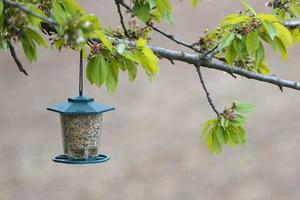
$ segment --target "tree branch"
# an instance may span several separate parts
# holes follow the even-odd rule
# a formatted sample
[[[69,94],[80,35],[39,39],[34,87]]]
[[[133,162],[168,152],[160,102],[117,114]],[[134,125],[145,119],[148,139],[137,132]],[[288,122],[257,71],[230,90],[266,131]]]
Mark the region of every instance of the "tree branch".
[[[20,71],[21,72],[25,74],[27,77],[28,75],[28,74],[26,70],[24,68],[22,64],[18,58],[14,47],[11,42],[12,41],[7,41],[9,49],[10,49],[11,56],[12,56],[14,60]]]
[[[283,21],[282,24],[287,27],[289,28],[293,28],[300,27],[300,20],[290,20],[286,21]]]
[[[174,37],[174,35],[170,34],[167,33],[156,27],[151,23],[147,23],[147,27],[148,26],[151,28],[155,31],[159,33],[169,39],[176,43],[192,50],[196,52],[201,53],[201,50],[200,50],[196,48],[191,44],[188,44]],[[131,8],[122,0],[119,0],[119,4],[121,5],[130,12],[132,13],[133,12]]]
[[[202,86],[204,90],[208,101],[211,107],[216,114],[218,118],[219,114],[219,113],[210,96],[210,94],[207,88],[204,80],[202,75],[201,68],[200,70],[201,66],[199,65],[195,65],[200,81]]]
[[[239,75],[245,77],[249,79],[253,79],[258,81],[270,83],[282,88],[284,87],[293,89],[300,90],[300,83],[288,80],[283,79],[275,76],[265,75],[249,71],[246,70],[241,68],[216,61],[216,60],[205,58],[202,56],[203,55],[186,53],[182,51],[178,51],[170,50],[159,47],[152,47],[151,49],[158,55],[163,58],[165,58],[169,60],[175,60],[180,61],[198,66],[200,66],[199,65],[203,67],[210,68],[226,72],[230,74],[234,74]]]
[[[14,1],[8,0],[3,0],[4,3],[11,6],[16,7],[25,12],[42,20],[45,22],[46,22],[52,25],[57,25],[57,23],[53,20],[49,18],[42,16],[34,12],[27,8],[22,4]]]
[[[115,4],[116,4],[120,19],[120,22],[124,31],[125,36],[128,37],[129,37],[128,32],[125,25],[124,20],[123,14],[122,13],[120,3],[123,1],[121,0],[115,0]]]

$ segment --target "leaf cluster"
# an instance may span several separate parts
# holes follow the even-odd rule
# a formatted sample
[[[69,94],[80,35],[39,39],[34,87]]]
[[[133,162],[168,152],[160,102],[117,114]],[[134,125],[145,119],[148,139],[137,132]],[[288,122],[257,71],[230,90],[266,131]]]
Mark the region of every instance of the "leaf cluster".
[[[246,133],[244,127],[246,123],[246,119],[244,115],[245,114],[253,111],[254,106],[247,103],[238,102],[234,102],[231,108],[226,109],[216,118],[209,120],[203,124],[203,129],[200,138],[202,141],[206,136],[206,143],[211,153],[214,154],[214,153],[221,154],[222,152],[223,145],[229,145],[234,147],[240,144],[245,146],[246,142]]]
[[[120,70],[128,72],[129,80],[134,81],[138,72],[137,65],[141,66],[148,76],[150,78],[154,76],[160,72],[158,66],[159,60],[155,54],[147,46],[147,41],[141,37],[133,48],[130,44],[123,40],[119,40],[114,43],[112,48],[101,47],[99,43],[92,43],[92,51],[89,57],[89,60],[86,72],[87,73],[87,77],[91,84],[96,84],[99,88],[105,83],[108,91],[111,95],[116,89],[118,84],[118,75]]]
[[[289,29],[282,25],[279,16],[272,14],[257,14],[255,10],[251,6],[244,2],[243,2],[246,8],[246,11],[241,11],[235,14],[230,14],[223,19],[219,28],[212,32],[201,37],[200,42],[201,47],[211,48],[215,45],[218,45],[218,52],[217,56],[224,57],[228,64],[233,64],[251,71],[253,71],[264,74],[268,74],[269,70],[266,64],[265,57],[265,46],[268,45],[272,48],[274,52],[279,51],[284,61],[287,60],[289,47],[294,44],[300,41],[300,32],[298,28],[294,29]]]

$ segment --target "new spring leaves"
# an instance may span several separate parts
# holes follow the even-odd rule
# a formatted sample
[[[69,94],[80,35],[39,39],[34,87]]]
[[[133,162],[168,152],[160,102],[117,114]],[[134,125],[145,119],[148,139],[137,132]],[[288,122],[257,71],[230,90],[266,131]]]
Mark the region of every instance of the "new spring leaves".
[[[265,62],[265,44],[270,45],[275,52],[279,51],[283,59],[287,61],[288,55],[288,50],[290,46],[300,41],[300,32],[298,28],[290,30],[280,23],[281,17],[271,14],[257,14],[254,9],[244,2],[247,9],[247,11],[236,14],[232,14],[228,16],[221,22],[221,26],[219,31],[223,36],[219,44],[218,48],[220,52],[219,55],[224,56],[228,64],[234,64],[249,70],[264,74],[268,74],[269,70]],[[212,32],[211,34],[216,34],[216,32]]]
[[[218,118],[212,119],[203,124],[203,130],[200,137],[201,140],[206,137],[206,143],[212,154],[217,153],[219,154],[222,153],[222,146],[227,144],[233,147],[239,144],[245,145],[246,141],[246,133],[244,127],[246,123],[246,119],[244,115],[253,111],[254,110],[254,106],[247,103],[238,102],[234,102],[230,109],[225,108],[223,113],[219,114]]]

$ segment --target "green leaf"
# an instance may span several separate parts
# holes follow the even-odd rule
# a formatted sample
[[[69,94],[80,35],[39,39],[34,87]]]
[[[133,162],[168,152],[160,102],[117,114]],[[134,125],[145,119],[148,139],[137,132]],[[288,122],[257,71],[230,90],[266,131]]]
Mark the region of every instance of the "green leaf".
[[[0,0],[0,17],[3,13],[4,7],[4,4],[2,0]]]
[[[74,1],[72,0],[61,0],[61,2],[65,10],[73,15],[78,14],[83,15],[84,13],[84,9],[78,4]]]
[[[254,15],[256,15],[256,13],[254,9],[248,4],[244,1],[242,1],[242,2],[247,9]]]
[[[263,22],[267,22],[271,23],[278,22],[278,20],[277,16],[270,14],[261,14],[263,13],[257,15],[258,20],[259,19]]]
[[[154,75],[159,73],[159,69],[158,66],[159,60],[157,56],[153,53],[153,51],[146,46],[147,42],[147,41],[141,38],[138,41],[137,40],[135,52],[134,52],[139,64],[142,66],[148,76],[151,77]]]
[[[52,9],[54,17],[57,22],[62,25],[66,22],[67,18],[65,14],[65,12],[61,6],[60,4],[55,1],[52,1]]]
[[[224,136],[224,132],[222,127],[221,126],[217,126],[215,133],[218,140],[220,144],[223,144],[225,141]]]
[[[24,37],[24,39],[23,37],[21,41],[23,49],[23,50],[29,62],[31,63],[37,59],[37,57],[36,46],[32,40],[26,37]]]
[[[281,40],[276,37],[274,41],[275,41],[276,46],[279,50],[283,60],[286,61],[288,58],[288,52],[285,46],[282,42]]]
[[[300,42],[300,32],[299,28],[295,28],[297,29],[293,29],[292,32],[293,39],[293,43],[296,44]]]
[[[222,115],[220,122],[221,126],[223,127],[224,131],[226,130],[229,124],[229,120],[227,119],[223,116]]]
[[[234,33],[230,32],[227,32],[224,36],[219,45],[218,44],[218,49],[220,50],[227,47],[228,46],[229,46],[235,37]]]
[[[258,48],[260,43],[259,38],[256,32],[252,31],[253,32],[248,33],[246,40],[246,44],[247,52],[248,52],[250,56],[254,55],[254,54]]]
[[[277,36],[277,34],[278,34],[276,29],[273,25],[273,24],[267,21],[262,21],[262,24],[264,28],[272,40],[274,40],[275,36]]]
[[[210,151],[212,155],[215,151],[215,148],[213,138],[214,128],[210,129],[210,130],[207,135],[206,143],[208,147],[210,150]]]
[[[246,118],[240,114],[236,114],[235,118],[233,119],[231,123],[236,126],[244,126],[246,123]],[[244,113],[246,113],[247,112],[247,113],[251,111],[244,111],[243,112]],[[235,112],[239,113],[243,113],[238,111]]]
[[[25,33],[28,37],[32,39],[37,43],[40,45],[42,45],[46,48],[48,48],[48,46],[43,37],[38,33],[32,29],[28,28],[27,28],[25,32]]]
[[[137,68],[135,63],[129,60],[126,60],[125,62],[125,66],[128,72],[129,79],[130,81],[134,81],[136,77],[137,73]]]
[[[195,8],[197,4],[197,0],[192,0],[192,7]]]
[[[110,67],[108,69],[108,74],[107,78],[106,83],[107,90],[109,94],[113,94],[115,91],[117,87],[118,83],[118,70],[116,66],[117,65],[110,65]]]
[[[172,7],[168,0],[153,0],[155,3],[156,7],[163,18],[167,20],[169,22],[167,23],[173,24],[173,21],[171,15],[172,11]]]
[[[246,22],[246,21],[250,20],[250,17],[246,15],[234,14],[230,14],[232,15],[229,15],[222,20],[221,25],[222,27],[226,27],[231,26],[242,23],[242,22]]]
[[[200,140],[202,140],[206,135],[206,134],[210,127],[216,125],[217,121],[218,120],[214,118],[214,119],[209,120],[201,126],[203,126],[203,128],[202,132],[200,136]]]
[[[293,12],[299,15],[300,15],[300,6],[294,3],[290,3],[289,6],[292,10]]]
[[[109,67],[106,62],[104,57],[100,54],[90,59],[87,67],[86,74],[87,72],[87,77],[91,84],[95,84],[99,87],[105,82],[108,76],[108,70]]]
[[[264,61],[265,57],[265,53],[264,48],[261,42],[260,43],[258,50],[257,48],[255,59],[256,57],[255,63],[256,67],[258,66]]]
[[[277,37],[281,40],[282,44],[284,45],[286,49],[291,45],[293,44],[293,38],[291,32],[285,27],[281,24],[279,23],[275,23],[273,24],[276,29],[278,33]]]
[[[41,19],[30,14],[28,14],[26,15],[28,20],[31,25],[37,28],[40,28],[41,21],[42,21]],[[46,17],[47,17],[44,12],[33,5],[29,5],[28,7],[27,5],[27,9],[28,9],[33,12],[41,16]]]
[[[139,2],[139,1],[135,3],[133,9],[133,13],[140,19],[145,23],[146,23],[150,20],[151,16],[150,10],[151,11],[149,2]]]
[[[5,21],[4,16],[5,15],[1,15],[0,13],[0,31],[2,31],[4,23],[4,19]]]
[[[222,147],[217,135],[217,131],[218,129],[217,126],[214,130],[212,137],[213,137],[213,143],[215,151],[216,152],[218,153],[216,154],[221,154],[222,152]]]
[[[238,38],[234,39],[233,44],[235,50],[238,54],[242,54],[243,51],[246,51],[246,41],[245,43],[246,39],[245,38],[241,39],[236,39]]]
[[[237,102],[236,105],[236,111],[240,113],[249,113],[253,111],[254,111],[255,106],[245,102]]]
[[[237,56],[237,52],[235,50],[233,43],[230,43],[232,44],[228,46],[225,52],[225,58],[228,64],[232,64],[236,58]]]

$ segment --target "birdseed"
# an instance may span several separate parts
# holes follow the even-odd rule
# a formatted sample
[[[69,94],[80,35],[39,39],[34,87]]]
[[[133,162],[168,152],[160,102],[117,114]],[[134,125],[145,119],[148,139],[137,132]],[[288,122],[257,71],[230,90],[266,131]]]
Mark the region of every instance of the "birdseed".
[[[100,138],[102,122],[102,114],[78,115],[71,115],[61,114],[61,122],[63,142],[64,153],[69,157],[75,159],[84,159],[98,155],[98,146],[100,142]]]

